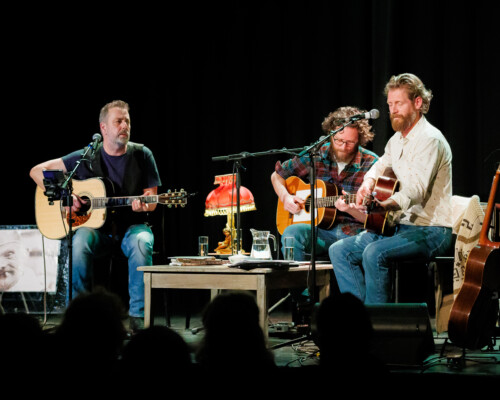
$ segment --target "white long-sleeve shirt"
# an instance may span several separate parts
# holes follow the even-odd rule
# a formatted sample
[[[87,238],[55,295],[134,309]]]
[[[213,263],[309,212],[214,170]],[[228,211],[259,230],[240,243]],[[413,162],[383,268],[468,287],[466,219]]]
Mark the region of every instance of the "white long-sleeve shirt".
[[[400,206],[399,223],[426,226],[452,226],[452,210],[451,206],[452,186],[452,155],[450,147],[447,141],[440,131],[432,125],[422,116],[406,137],[402,136],[401,132],[397,132],[389,139],[383,155],[366,174],[364,179],[372,178],[376,180],[389,166],[393,170],[399,182],[399,190],[390,197]]]

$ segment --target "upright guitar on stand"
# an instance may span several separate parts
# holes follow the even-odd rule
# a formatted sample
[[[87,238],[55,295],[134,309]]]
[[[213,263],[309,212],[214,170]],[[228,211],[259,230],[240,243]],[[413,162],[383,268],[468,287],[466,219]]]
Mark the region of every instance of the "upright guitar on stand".
[[[499,166],[494,178],[478,243],[469,253],[465,268],[464,281],[451,309],[448,325],[448,336],[451,342],[464,348],[477,349],[485,346],[490,343],[498,316],[499,309],[498,296],[500,288],[500,242],[493,242],[488,239],[488,232],[493,211],[500,172]]]

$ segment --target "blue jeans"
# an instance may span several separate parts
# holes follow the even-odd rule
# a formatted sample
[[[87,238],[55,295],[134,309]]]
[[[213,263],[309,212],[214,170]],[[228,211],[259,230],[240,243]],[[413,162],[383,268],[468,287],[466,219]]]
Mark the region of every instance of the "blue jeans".
[[[121,242],[121,249],[128,260],[128,281],[130,302],[129,307],[129,316],[144,317],[144,283],[142,271],[137,271],[137,267],[152,265],[154,236],[149,226],[142,224],[130,226],[126,231]],[[75,231],[73,237],[73,249],[72,254],[73,258],[72,273],[72,293],[73,297],[85,291],[89,291],[92,280],[92,268],[94,258],[100,258],[111,254],[113,243],[112,237],[98,230],[82,227]]]
[[[282,246],[282,252],[284,255],[284,237],[294,237],[294,261],[304,261],[309,260],[309,255],[311,251],[311,224],[297,224],[289,225],[284,231],[281,238]],[[325,230],[317,227],[316,240],[316,256],[327,253],[328,250],[331,244],[341,239],[350,237],[342,231],[342,225],[336,225],[330,230]],[[309,296],[309,289],[294,288],[290,290],[292,297],[292,299],[298,303],[305,301]]]
[[[451,228],[441,227],[398,225],[393,236],[388,237],[365,231],[355,236],[334,243],[329,249],[329,254],[340,291],[352,293],[366,304],[385,303],[391,301],[391,283],[390,268],[393,262],[400,260],[427,259],[444,254],[450,246],[452,241],[452,233]]]
[[[305,261],[308,259],[305,254],[309,255],[311,251],[311,228],[310,224],[305,224],[302,223],[289,225],[284,231],[281,237],[282,247],[282,251],[284,254],[284,237],[294,237],[294,261]],[[331,244],[341,239],[350,237],[342,231],[342,225],[336,225],[330,230],[326,230],[317,228],[316,241],[316,255],[321,255],[327,252]]]

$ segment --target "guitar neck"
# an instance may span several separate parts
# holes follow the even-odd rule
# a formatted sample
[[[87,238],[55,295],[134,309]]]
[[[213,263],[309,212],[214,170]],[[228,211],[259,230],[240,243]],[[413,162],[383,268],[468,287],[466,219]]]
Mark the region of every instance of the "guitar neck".
[[[92,207],[96,209],[103,208],[113,207],[130,206],[134,200],[138,199],[145,203],[158,203],[158,195],[149,195],[147,196],[135,196],[113,197],[96,197],[91,199]]]
[[[322,208],[325,207],[333,207],[335,203],[340,197],[344,197],[344,200],[348,203],[355,203],[356,201],[356,194],[348,194],[348,195],[326,196],[327,197],[317,198],[316,201],[316,207]]]

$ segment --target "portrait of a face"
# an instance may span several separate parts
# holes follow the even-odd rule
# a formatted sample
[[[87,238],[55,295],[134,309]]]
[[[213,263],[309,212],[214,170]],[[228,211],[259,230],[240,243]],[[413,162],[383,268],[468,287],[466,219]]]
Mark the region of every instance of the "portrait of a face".
[[[50,292],[55,292],[58,266],[58,257],[60,246],[60,241],[54,240],[42,239],[41,233],[36,229],[0,229],[0,292],[41,292],[45,291]]]
[[[8,291],[18,283],[21,277],[22,271],[21,272],[22,264],[26,263],[26,250],[22,248],[20,241],[9,241],[4,243],[0,243],[0,291]]]

